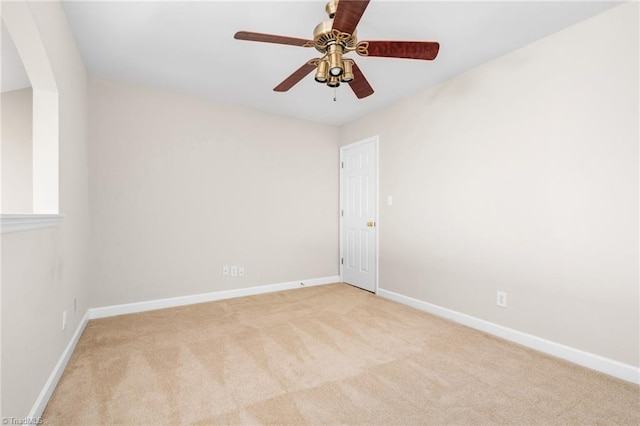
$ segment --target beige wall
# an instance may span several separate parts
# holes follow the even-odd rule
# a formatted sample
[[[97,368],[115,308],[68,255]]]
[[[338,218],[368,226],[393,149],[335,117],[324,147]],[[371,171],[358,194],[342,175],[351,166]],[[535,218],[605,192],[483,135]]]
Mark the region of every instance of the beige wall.
[[[331,127],[150,89],[124,85],[93,78],[90,85],[90,156],[92,235],[92,306],[103,306],[338,275],[338,129]],[[222,277],[222,265],[239,265],[247,268],[244,278]]]
[[[64,218],[61,226],[31,231],[2,234],[1,309],[2,343],[1,362],[2,416],[22,418],[28,414],[45,383],[87,310],[87,297],[86,256],[89,231],[88,184],[86,153],[87,128],[86,73],[60,4],[56,2],[28,3],[31,13],[40,33],[56,77],[60,98],[60,204]],[[62,331],[62,313],[65,309],[69,313],[67,330]],[[77,298],[77,312],[73,311],[73,298]]]
[[[380,134],[380,199],[393,194],[393,206],[380,205],[380,287],[531,334],[636,366],[639,366],[638,193],[638,74],[638,3],[624,5],[477,68],[393,106],[342,128],[341,143],[350,143],[375,134]],[[498,308],[495,303],[497,290],[508,292],[508,308]]]
[[[33,99],[31,87],[2,93],[0,97],[1,107],[1,137],[0,141],[2,166],[1,187],[1,213],[33,213],[33,164],[32,131]]]

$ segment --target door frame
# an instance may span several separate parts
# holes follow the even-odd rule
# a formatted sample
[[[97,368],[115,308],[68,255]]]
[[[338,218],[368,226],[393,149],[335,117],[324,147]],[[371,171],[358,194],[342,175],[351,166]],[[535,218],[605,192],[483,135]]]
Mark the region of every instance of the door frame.
[[[379,230],[380,226],[379,215],[379,203],[380,199],[379,180],[379,135],[375,135],[356,142],[341,146],[339,153],[339,209],[338,213],[339,219],[339,259],[338,259],[340,275],[340,281],[343,281],[343,264],[342,260],[344,257],[344,240],[343,219],[342,212],[344,208],[343,193],[343,170],[344,152],[349,149],[357,147],[366,144],[373,143],[374,147],[374,153],[376,161],[375,174],[376,174],[375,181],[376,188],[375,195],[375,207],[374,211],[375,216],[374,220],[376,229],[375,258],[376,263],[374,272],[375,276],[374,283],[374,294],[377,294],[379,286]]]

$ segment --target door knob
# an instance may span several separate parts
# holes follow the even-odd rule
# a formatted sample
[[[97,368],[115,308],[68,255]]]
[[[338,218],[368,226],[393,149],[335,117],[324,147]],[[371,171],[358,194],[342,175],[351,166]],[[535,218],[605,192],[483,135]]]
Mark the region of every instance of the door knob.
[[[371,221],[369,222],[367,222],[367,227],[373,227],[375,226],[375,222]]]

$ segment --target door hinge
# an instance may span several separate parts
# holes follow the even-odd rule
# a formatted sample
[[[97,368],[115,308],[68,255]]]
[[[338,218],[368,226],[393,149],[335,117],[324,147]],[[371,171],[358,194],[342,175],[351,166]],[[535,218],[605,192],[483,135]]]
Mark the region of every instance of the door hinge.
[[[342,257],[341,259],[341,265],[345,264],[344,263],[344,259]]]
[[[344,217],[344,210],[341,210],[341,216]]]
[[[341,168],[344,168],[344,162],[341,162]]]

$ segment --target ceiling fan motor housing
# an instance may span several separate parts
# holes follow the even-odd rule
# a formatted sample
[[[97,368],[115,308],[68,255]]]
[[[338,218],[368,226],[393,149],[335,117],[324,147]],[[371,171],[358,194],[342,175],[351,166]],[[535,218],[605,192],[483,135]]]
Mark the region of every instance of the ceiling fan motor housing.
[[[325,9],[330,18],[322,22],[315,27],[313,45],[317,50],[325,56],[319,60],[316,73],[315,80],[319,82],[324,83],[331,87],[338,87],[342,81],[347,82],[353,80],[353,75],[350,70],[346,79],[344,74],[347,66],[343,60],[343,54],[355,49],[357,42],[355,27],[351,34],[339,30],[334,27],[334,17],[338,8],[338,0],[331,0],[327,4]]]
[[[357,33],[354,29],[353,34],[344,33],[333,29],[333,19],[328,19],[317,25],[314,30],[314,34],[315,48],[321,53],[326,53],[329,45],[334,44],[338,44],[342,46],[344,50],[354,50],[357,44]]]

